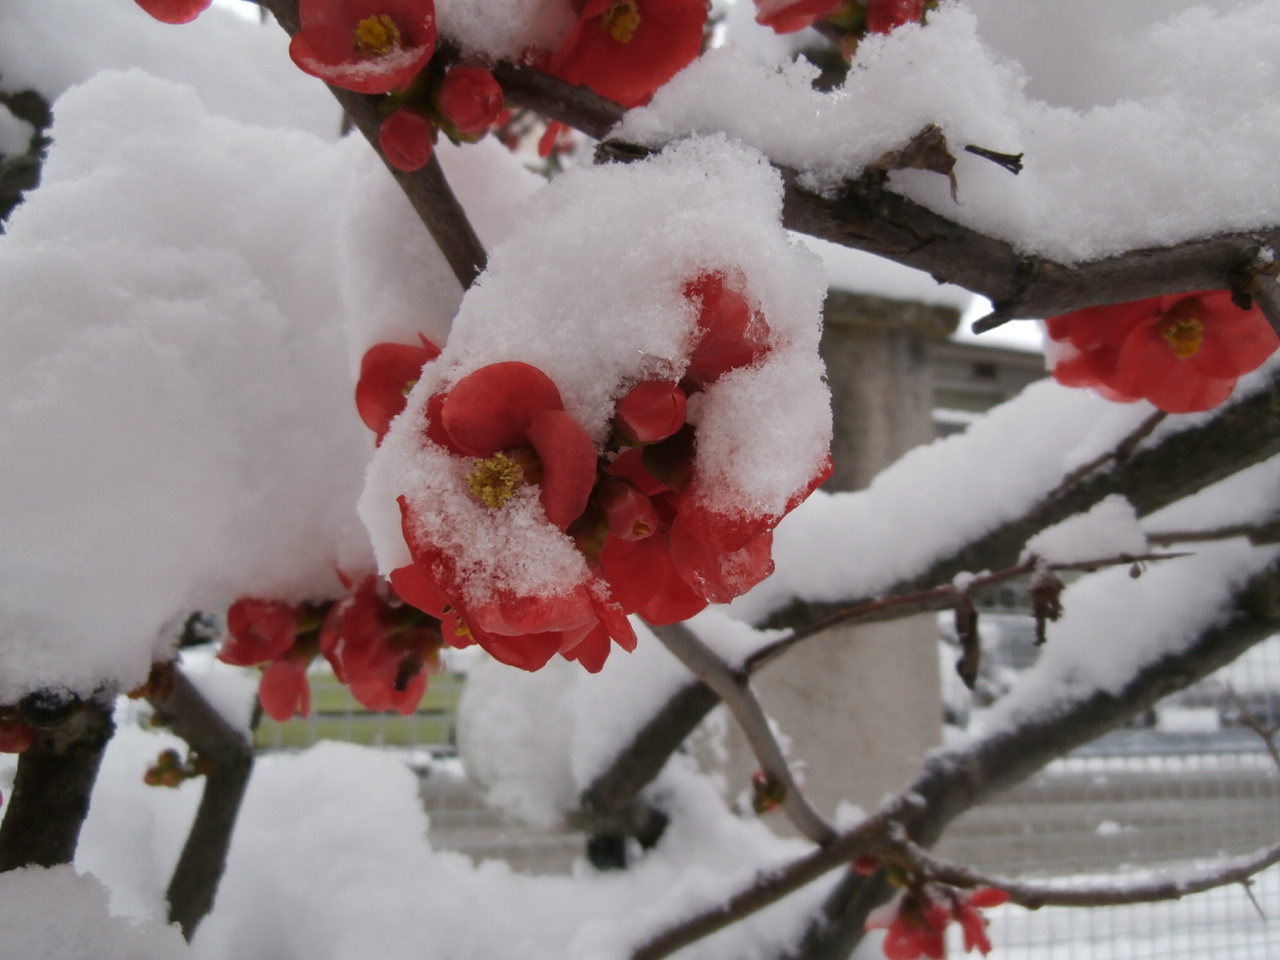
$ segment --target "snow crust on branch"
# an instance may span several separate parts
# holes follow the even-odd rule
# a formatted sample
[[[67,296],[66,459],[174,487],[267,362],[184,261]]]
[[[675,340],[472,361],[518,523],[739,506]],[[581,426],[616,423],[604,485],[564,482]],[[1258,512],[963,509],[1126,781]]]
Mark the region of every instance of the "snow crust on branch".
[[[862,41],[845,85],[827,95],[810,89],[816,70],[806,64],[767,67],[730,47],[709,51],[659,91],[650,105],[630,112],[612,136],[652,147],[686,135],[720,130],[760,149],[774,161],[804,171],[815,190],[829,190],[890,150],[902,147],[927,123],[940,125],[956,157],[960,204],[952,202],[946,178],[915,170],[893,174],[893,187],[956,222],[1068,264],[1130,250],[1280,222],[1280,198],[1271,187],[1275,154],[1280,150],[1280,101],[1259,94],[1280,84],[1280,15],[1278,0],[1257,0],[1246,5],[1178,11],[1124,38],[1125,58],[1109,56],[1089,99],[1065,107],[1028,94],[1028,72],[987,44],[983,32],[998,29],[1003,10],[990,3],[978,13],[959,3],[944,4],[923,27],[909,26]],[[989,162],[961,151],[967,143],[1025,156],[1025,170],[1015,178]],[[1090,16],[1073,5],[1063,17]],[[1107,23],[1112,11],[1097,9],[1092,14]]]

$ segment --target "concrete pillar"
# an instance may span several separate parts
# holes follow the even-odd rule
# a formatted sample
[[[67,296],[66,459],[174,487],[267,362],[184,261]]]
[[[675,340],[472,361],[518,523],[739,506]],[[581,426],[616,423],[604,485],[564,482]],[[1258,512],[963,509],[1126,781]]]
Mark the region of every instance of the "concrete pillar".
[[[904,787],[927,751],[941,743],[941,713],[936,621],[932,614],[899,621],[827,631],[764,668],[753,682],[765,710],[790,742],[789,758],[802,763],[805,793],[821,813],[830,816],[842,799],[871,811],[886,794]],[[861,489],[880,471],[912,447],[934,439],[932,385],[925,343],[950,336],[960,317],[955,309],[833,291],[827,300],[822,347],[832,394],[834,422],[833,457],[835,472],[823,489],[834,491]],[[735,725],[728,734],[727,790],[737,796],[758,765]],[[785,833],[790,828],[780,816],[769,821]]]

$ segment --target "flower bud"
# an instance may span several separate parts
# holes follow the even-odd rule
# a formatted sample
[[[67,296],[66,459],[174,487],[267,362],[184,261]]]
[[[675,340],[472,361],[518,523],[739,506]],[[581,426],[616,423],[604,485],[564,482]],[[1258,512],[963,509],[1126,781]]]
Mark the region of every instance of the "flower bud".
[[[428,119],[401,107],[386,118],[381,125],[379,137],[381,148],[388,162],[398,169],[408,172],[416,171],[428,163],[432,154],[434,129]]]
[[[659,519],[652,502],[632,484],[618,477],[606,477],[598,486],[598,497],[610,534],[620,539],[630,541],[643,539],[651,535],[658,529]]]
[[[685,423],[687,399],[683,391],[674,383],[649,381],[637,384],[618,403],[616,414],[616,426],[619,433],[627,442],[634,444],[645,444],[658,442],[675,434]]]
[[[496,122],[503,109],[503,92],[499,84],[488,70],[476,67],[456,67],[447,74],[440,88],[437,100],[437,106],[446,119],[463,135],[479,134]]]

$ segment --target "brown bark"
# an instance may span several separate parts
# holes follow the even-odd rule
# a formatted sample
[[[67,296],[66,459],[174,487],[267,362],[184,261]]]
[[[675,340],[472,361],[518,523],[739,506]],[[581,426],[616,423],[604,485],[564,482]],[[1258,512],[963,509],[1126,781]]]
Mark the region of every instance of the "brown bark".
[[[92,700],[82,701],[41,693],[25,699],[21,714],[36,730],[33,744],[19,756],[16,779],[0,831],[0,872],[31,865],[47,867],[73,862],[80,832],[88,813],[93,788],[105,749],[114,731],[112,708]]]

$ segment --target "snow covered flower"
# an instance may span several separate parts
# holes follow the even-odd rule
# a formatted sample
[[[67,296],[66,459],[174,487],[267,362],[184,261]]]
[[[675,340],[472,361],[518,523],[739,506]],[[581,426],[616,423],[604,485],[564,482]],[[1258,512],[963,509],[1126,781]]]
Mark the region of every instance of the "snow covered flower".
[[[333,85],[366,94],[382,94],[408,85],[431,58],[435,49],[437,29],[433,0],[301,0],[299,7],[300,30],[292,37],[289,54],[300,69]]]
[[[381,443],[393,419],[403,411],[408,393],[418,379],[425,364],[438,357],[440,349],[421,336],[421,345],[390,343],[379,343],[367,350],[362,359],[360,373],[355,392],[355,402],[361,419],[377,435],[377,443]]]
[[[771,27],[777,34],[786,34],[796,32],[805,28],[835,12],[845,5],[845,0],[756,0],[756,20],[760,25]]]
[[[1065,385],[1095,387],[1107,398],[1127,402],[1144,399],[1169,413],[1186,413],[1211,409],[1227,399],[1239,376],[1255,369],[1280,346],[1280,340],[1257,308],[1242,310],[1234,304],[1229,291],[1200,291],[1189,294],[1162,296],[1112,305],[1091,307],[1051,318],[1046,322],[1050,338],[1060,346],[1052,353],[1054,378]]]
[[[462,378],[452,389],[428,400],[425,436],[449,453],[461,467],[456,490],[488,516],[509,517],[515,527],[531,522],[526,503],[534,490],[544,521],[563,534],[585,510],[597,479],[597,452],[591,437],[564,407],[558,388],[540,369],[516,360],[487,365]],[[474,575],[453,549],[423,528],[426,517],[401,496],[402,528],[414,564],[391,572],[392,585],[402,598],[446,622],[446,637],[455,647],[477,642],[501,662],[530,670],[540,669],[555,652],[599,670],[613,640],[632,650],[636,638],[621,609],[586,582],[554,592],[523,593],[495,586],[478,602],[467,588]],[[512,555],[507,562],[518,566],[522,558]]]
[[[503,109],[503,91],[491,72],[479,67],[458,66],[448,71],[441,84],[436,99],[437,108],[444,119],[455,128],[456,132],[466,137],[481,134],[497,121]]]
[[[194,20],[211,5],[212,0],[136,0],[139,6],[155,19],[168,24],[184,24]]]
[[[395,710],[405,716],[414,712],[427,688],[428,674],[440,669],[439,650],[443,642],[439,622],[400,600],[379,578],[371,575],[362,579],[350,596],[334,605],[321,631],[321,651],[331,665],[338,680],[348,686],[357,701],[372,710]]]
[[[1008,894],[996,888],[986,887],[970,891],[963,891],[937,884],[926,884],[917,889],[908,889],[886,904],[871,912],[865,923],[866,930],[886,929],[883,950],[888,960],[916,960],[922,956],[937,960],[946,960],[945,929],[953,919],[961,924],[966,952],[976,949],[985,956],[991,951],[991,944],[986,932],[987,922],[979,912],[980,908],[997,906],[1010,900]]]
[[[703,0],[586,0],[577,21],[547,65],[548,72],[572,84],[584,85],[629,108],[647,102],[656,90],[700,54],[708,4]]]

